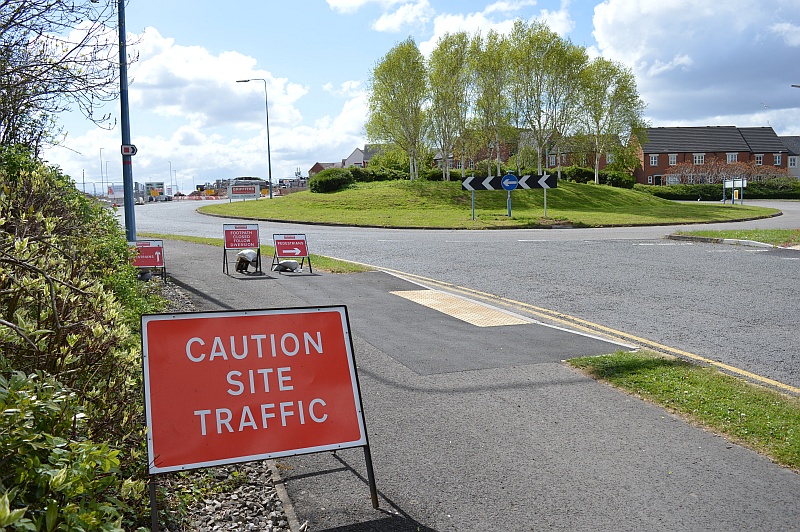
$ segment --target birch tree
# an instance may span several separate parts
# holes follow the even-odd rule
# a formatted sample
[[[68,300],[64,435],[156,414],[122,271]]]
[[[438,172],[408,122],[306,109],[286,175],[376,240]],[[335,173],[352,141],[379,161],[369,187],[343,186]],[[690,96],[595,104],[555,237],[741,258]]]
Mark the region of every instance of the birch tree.
[[[594,157],[595,183],[599,183],[599,162],[602,154],[608,153],[613,145],[623,139],[629,139],[632,132],[644,123],[642,116],[645,106],[639,96],[634,77],[631,71],[618,63],[599,57],[589,63],[582,71],[580,100],[582,109],[581,119],[584,130],[592,140]]]
[[[507,84],[509,80],[509,71],[507,67],[508,55],[508,44],[505,38],[491,29],[485,38],[477,35],[473,38],[470,48],[470,62],[475,94],[474,109],[476,118],[486,136],[485,140],[490,157],[492,145],[496,148],[497,166],[497,176],[501,175],[500,162],[500,144],[502,137],[501,133],[508,123],[509,108],[507,90]]]
[[[393,47],[375,66],[370,80],[369,113],[365,126],[366,132],[371,142],[386,142],[394,144],[403,150],[408,156],[410,168],[409,175],[412,180],[419,176],[419,162],[424,149],[424,141],[427,125],[427,118],[425,108],[428,98],[427,74],[424,58],[412,37]]]
[[[468,59],[469,39],[465,31],[453,34],[447,34],[439,40],[431,55],[428,65],[431,99],[430,114],[431,122],[430,135],[442,158],[444,180],[450,181],[449,159],[454,155],[456,143],[463,143],[469,107],[469,85],[470,79]],[[465,171],[463,157],[465,150],[463,144],[459,150],[462,155],[462,178]]]

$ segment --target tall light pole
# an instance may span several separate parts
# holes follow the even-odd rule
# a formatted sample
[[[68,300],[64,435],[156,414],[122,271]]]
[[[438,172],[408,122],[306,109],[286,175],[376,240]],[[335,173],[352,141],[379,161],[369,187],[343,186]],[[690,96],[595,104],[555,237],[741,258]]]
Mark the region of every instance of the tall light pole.
[[[172,190],[172,168],[171,161],[168,161],[170,170],[169,171],[169,177],[170,187],[173,197],[174,195],[174,190]]]
[[[265,99],[266,121],[267,151],[268,173],[269,197],[271,200],[273,197],[273,190],[271,168],[270,142],[269,131],[269,121],[268,102],[267,83],[265,79],[261,78],[253,78],[249,79],[237,80],[237,83],[244,83],[252,81],[262,81],[264,85]]]

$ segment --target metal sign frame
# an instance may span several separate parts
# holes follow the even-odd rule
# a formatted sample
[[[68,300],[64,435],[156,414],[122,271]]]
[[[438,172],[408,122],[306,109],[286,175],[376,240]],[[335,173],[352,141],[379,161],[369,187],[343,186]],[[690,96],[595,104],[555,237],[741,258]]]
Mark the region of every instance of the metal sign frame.
[[[254,248],[257,254],[257,260],[255,273],[263,274],[261,257],[259,227],[258,224],[223,224],[223,273],[230,275],[228,264],[228,250],[238,250]]]

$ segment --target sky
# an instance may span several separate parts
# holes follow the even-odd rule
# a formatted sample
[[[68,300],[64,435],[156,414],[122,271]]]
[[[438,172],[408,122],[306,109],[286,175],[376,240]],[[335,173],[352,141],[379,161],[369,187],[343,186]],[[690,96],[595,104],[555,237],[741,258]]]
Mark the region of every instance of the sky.
[[[230,0],[226,2],[198,0],[129,0],[125,12],[130,54],[138,56],[128,70],[131,141],[139,151],[133,158],[133,177],[136,182],[162,181],[187,193],[197,185],[240,176],[267,177],[271,170],[273,181],[299,173],[304,177],[316,162],[339,162],[366,143],[364,124],[367,114],[368,82],[375,65],[397,44],[411,36],[427,58],[441,36],[458,31],[508,33],[516,19],[544,21],[556,33],[587,49],[589,55],[619,62],[633,71],[649,123],[652,127],[725,125],[743,127],[771,126],[778,135],[800,135],[800,89],[791,86],[800,83],[800,0],[531,0]],[[47,149],[43,158],[57,165],[90,193],[101,188],[101,181],[122,184],[121,128],[101,129],[75,112],[60,117],[66,134],[61,145]],[[119,102],[106,106],[119,123]],[[241,84],[238,79],[265,79]]]

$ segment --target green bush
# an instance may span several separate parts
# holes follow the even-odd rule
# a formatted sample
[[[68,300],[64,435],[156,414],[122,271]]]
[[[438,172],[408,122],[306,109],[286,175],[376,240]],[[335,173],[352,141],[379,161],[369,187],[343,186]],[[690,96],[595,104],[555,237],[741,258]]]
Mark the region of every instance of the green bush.
[[[562,167],[562,179],[573,182],[582,183],[594,182],[594,170],[592,169],[573,165],[573,166]]]
[[[719,184],[671,185],[664,185],[658,186],[637,184],[634,188],[661,198],[673,200],[689,200],[718,201],[723,199],[723,184]],[[744,199],[794,199],[800,199],[800,181],[791,177],[777,177],[761,182],[748,181],[748,185],[744,190]],[[732,190],[728,189],[725,193],[725,197],[730,198]]]
[[[400,171],[382,167],[376,167],[370,166],[366,168],[358,167],[353,167],[348,168],[355,182],[368,182],[385,181],[401,179],[408,179],[408,174]]]
[[[631,175],[625,172],[617,171],[604,170],[600,171],[598,176],[601,183],[614,187],[632,189],[636,182],[635,178]]]
[[[57,392],[58,401],[30,408],[54,411],[62,422],[33,427],[44,435],[19,453],[42,465],[29,474],[52,477],[46,488],[57,492],[53,497],[29,494],[44,493],[43,480],[10,473],[6,476],[6,451],[0,457],[0,523],[14,519],[14,527],[29,529],[20,516],[47,530],[55,518],[64,530],[113,528],[119,514],[125,526],[146,521],[146,500],[131,486],[141,486],[145,465],[140,341],[136,333],[141,313],[162,311],[164,301],[154,296],[155,283],[138,283],[123,230],[110,212],[78,191],[68,177],[38,161],[21,149],[0,149],[0,327],[0,376],[15,387],[23,375],[39,376],[28,387],[44,382]],[[0,449],[17,448],[17,432],[0,430]],[[42,413],[34,413],[34,423],[49,421]],[[32,397],[51,397],[39,390],[26,393]],[[56,486],[63,476],[70,479],[67,487]],[[94,514],[101,525],[90,525]],[[13,419],[24,427],[27,419]],[[31,459],[28,449],[40,453]],[[76,495],[59,499],[58,493]],[[47,473],[51,465],[57,473]]]
[[[106,444],[96,444],[86,440],[85,418],[81,411],[77,395],[40,371],[27,377],[23,372],[13,372],[8,379],[0,374],[0,452],[2,459],[0,474],[0,529],[25,530],[120,530],[124,506],[116,496],[133,488],[137,496],[142,496],[144,484],[123,481],[119,475],[118,451],[111,451]]]
[[[355,181],[350,169],[334,168],[329,168],[320,172],[309,179],[309,188],[311,192],[318,193],[322,193],[335,192],[353,184]]]

